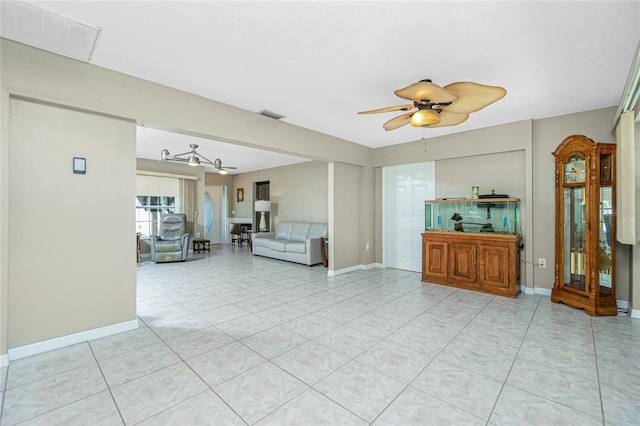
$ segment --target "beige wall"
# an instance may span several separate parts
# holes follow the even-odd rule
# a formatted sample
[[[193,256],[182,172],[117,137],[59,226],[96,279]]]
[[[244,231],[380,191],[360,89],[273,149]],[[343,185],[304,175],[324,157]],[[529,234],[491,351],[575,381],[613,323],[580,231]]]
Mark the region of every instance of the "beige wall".
[[[382,197],[382,194],[377,194],[375,190],[376,169],[366,166],[361,168],[360,173],[361,179],[359,191],[360,203],[360,215],[358,219],[358,223],[360,235],[360,264],[372,268],[375,264],[376,242],[377,239],[376,234],[376,222],[382,218],[377,216],[375,205],[375,200]]]
[[[9,254],[8,319],[8,349],[97,328],[134,320],[136,316],[135,228],[133,199],[135,195],[135,123],[48,105],[16,99],[11,101],[10,162]],[[72,160],[74,156],[87,158],[87,171],[84,175],[72,173]]]
[[[481,194],[490,194],[493,188],[497,194],[506,194],[511,197],[525,199],[525,154],[524,150],[499,153],[440,160],[436,161],[436,198],[461,196],[471,199],[471,186],[478,186]]]
[[[255,182],[270,181],[270,200],[272,204],[271,219],[271,226],[273,230],[281,221],[303,221],[327,223],[328,219],[328,168],[326,162],[312,161],[298,164],[274,168],[253,172],[234,175],[231,191],[234,195],[230,210],[235,210],[235,217],[244,218],[251,218],[253,213],[253,186]],[[244,188],[244,201],[239,204],[236,199],[235,194],[237,188]]]
[[[329,207],[329,267],[331,271],[338,271],[354,267],[362,264],[361,250],[362,234],[361,220],[363,207],[361,203],[363,168],[358,166],[336,162],[331,162],[329,166],[329,186],[330,190]],[[357,185],[347,185],[349,181]]]
[[[531,127],[533,123],[529,120],[524,121],[432,138],[427,139],[426,144],[421,140],[375,149],[373,155],[372,165],[375,167],[443,160],[450,158],[458,158],[529,149],[531,144]]]
[[[333,271],[381,261],[380,167],[435,160],[437,171],[439,161],[522,151],[524,182],[512,182],[524,188],[523,207],[526,229],[527,282],[544,289],[551,289],[553,268],[541,270],[532,266],[534,257],[546,257],[549,265],[553,264],[553,225],[549,223],[553,207],[553,160],[550,154],[563,138],[573,133],[581,133],[599,141],[614,141],[610,131],[614,108],[533,121],[526,121],[429,139],[426,145],[418,141],[375,150],[163,86],[5,40],[0,38],[1,57],[0,128],[0,290],[0,354],[6,354],[8,335],[13,344],[68,332],[66,323],[44,318],[55,332],[25,338],[8,329],[8,317],[17,308],[9,290],[14,287],[12,270],[15,232],[9,231],[13,212],[23,208],[8,194],[23,190],[10,179],[10,165],[14,156],[9,128],[14,126],[9,109],[10,98],[31,98],[42,102],[80,111],[78,128],[85,128],[97,114],[110,123],[106,116],[119,117],[152,127],[252,146],[316,160],[327,169],[325,189],[318,189],[317,197],[299,185],[299,174],[283,170],[275,173],[274,179],[266,171],[232,177],[229,195],[233,206],[236,187],[245,187],[245,204],[235,212],[237,216],[248,212],[254,181],[281,179],[293,199],[311,201],[314,216],[306,220],[328,219],[331,239],[336,238],[330,252]],[[113,148],[131,156],[114,158],[112,152],[99,152],[100,166],[112,173],[97,186],[107,195],[117,192],[116,200],[133,200],[135,183],[135,136],[119,138]],[[128,223],[122,223],[115,235],[123,233],[118,246],[123,256],[132,256],[133,210]],[[94,264],[92,251],[84,250],[73,259],[73,265],[92,265],[99,271],[103,264]],[[85,201],[80,193],[70,193],[68,203],[58,206],[65,212],[71,212],[74,206]],[[121,303],[108,298],[99,309],[119,311]],[[62,262],[51,266],[53,275],[65,276],[67,265]],[[98,210],[93,222],[108,223],[113,216]],[[487,177],[489,183],[499,178],[502,168],[495,167]],[[110,129],[94,139],[117,137],[118,130]],[[56,150],[66,145],[66,138],[58,134],[55,141]],[[376,243],[371,253],[364,252],[364,245],[371,239]],[[203,194],[205,175],[199,176],[198,193]],[[287,204],[287,215],[295,211],[295,216],[304,213]],[[624,285],[620,284],[618,298],[626,300]],[[279,202],[277,215],[284,220],[284,206]],[[304,182],[323,186],[321,179]],[[119,271],[129,277],[128,265]],[[630,269],[629,265],[619,264],[617,269]],[[39,180],[39,184],[50,181],[48,176]],[[460,190],[470,185],[461,181]],[[136,303],[133,295],[126,303]],[[109,286],[95,288],[99,293]],[[122,288],[121,297],[130,290]],[[57,194],[65,186],[56,186]],[[36,150],[46,150],[38,144]]]
[[[336,161],[360,165],[371,164],[371,150],[363,146],[282,122],[171,88],[64,57],[0,38],[1,89],[0,96],[0,196],[0,356],[7,353],[8,325],[9,312],[17,308],[9,294],[11,261],[9,253],[14,249],[10,243],[9,233],[11,200],[8,191],[15,188],[10,183],[9,168],[11,139],[8,128],[12,127],[9,104],[11,98],[28,98],[97,115],[118,117],[150,127],[266,149],[323,162]],[[135,193],[135,136],[119,140],[132,153],[128,159],[101,156],[102,165],[115,171],[131,160],[131,185],[123,187],[118,180],[105,179],[104,184],[123,192],[128,200],[133,200]],[[327,218],[326,205],[327,195],[322,195],[322,200],[314,204],[312,220]],[[85,250],[73,260],[75,264],[93,264],[91,250]],[[50,317],[42,318],[59,331],[50,335],[66,333],[65,325]],[[134,234],[134,214],[131,210],[130,224],[123,226],[124,232]],[[135,250],[135,245],[125,238],[120,241],[124,251]],[[107,223],[110,218],[97,210],[93,221]],[[342,233],[357,238],[360,230],[348,228]],[[198,194],[204,194],[204,174],[198,181]],[[13,336],[11,342],[31,341],[32,337]],[[105,303],[102,309],[119,311],[117,305]],[[105,132],[104,137],[114,137],[113,132]],[[172,166],[163,163],[161,172]],[[203,202],[199,201],[198,212],[203,210]],[[135,304],[135,297],[131,296],[128,303]],[[156,170],[154,165],[145,165],[147,169]],[[56,145],[65,145],[65,140],[59,140]],[[361,182],[353,182],[359,191]],[[229,190],[230,196],[235,197],[235,191]],[[55,268],[65,270],[61,264]],[[203,224],[200,217],[197,224]]]

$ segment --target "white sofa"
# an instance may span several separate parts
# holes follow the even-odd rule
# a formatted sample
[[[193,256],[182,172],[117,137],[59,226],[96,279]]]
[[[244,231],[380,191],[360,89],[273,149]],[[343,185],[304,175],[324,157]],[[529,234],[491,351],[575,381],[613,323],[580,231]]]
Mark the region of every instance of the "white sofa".
[[[321,248],[320,237],[327,238],[328,233],[327,223],[293,222],[282,222],[278,224],[275,232],[261,233],[252,233],[252,244],[253,254],[288,261],[305,264],[309,266],[322,263]]]

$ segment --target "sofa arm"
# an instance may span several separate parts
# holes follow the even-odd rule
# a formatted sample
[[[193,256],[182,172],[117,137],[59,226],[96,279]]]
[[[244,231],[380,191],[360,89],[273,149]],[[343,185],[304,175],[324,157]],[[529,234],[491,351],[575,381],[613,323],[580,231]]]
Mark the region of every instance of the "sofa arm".
[[[185,235],[184,233],[181,239],[182,245],[182,260],[186,260],[188,255],[189,245],[190,234],[186,233]]]
[[[151,261],[155,261],[156,253],[156,243],[160,240],[160,236],[158,235],[150,235],[150,251]]]
[[[310,266],[317,264],[322,263],[321,245],[321,241],[320,237],[316,238],[310,238],[305,240],[307,257],[307,265]]]

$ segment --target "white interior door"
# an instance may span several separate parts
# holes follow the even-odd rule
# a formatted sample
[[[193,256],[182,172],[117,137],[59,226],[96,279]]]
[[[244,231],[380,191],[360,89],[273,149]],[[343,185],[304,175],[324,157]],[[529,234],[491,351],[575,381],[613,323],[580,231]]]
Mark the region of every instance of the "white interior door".
[[[388,267],[419,272],[422,266],[421,234],[424,230],[424,200],[435,198],[435,162],[421,163],[388,167],[383,168],[383,263]]]

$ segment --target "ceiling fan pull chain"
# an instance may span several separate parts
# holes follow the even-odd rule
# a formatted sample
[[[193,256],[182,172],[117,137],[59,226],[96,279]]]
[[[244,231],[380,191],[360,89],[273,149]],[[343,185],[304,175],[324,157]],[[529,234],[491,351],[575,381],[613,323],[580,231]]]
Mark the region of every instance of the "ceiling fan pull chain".
[[[426,126],[424,126],[422,127],[423,131],[423,138],[422,138],[424,142],[424,152],[426,155],[427,151],[427,147],[426,130]]]

